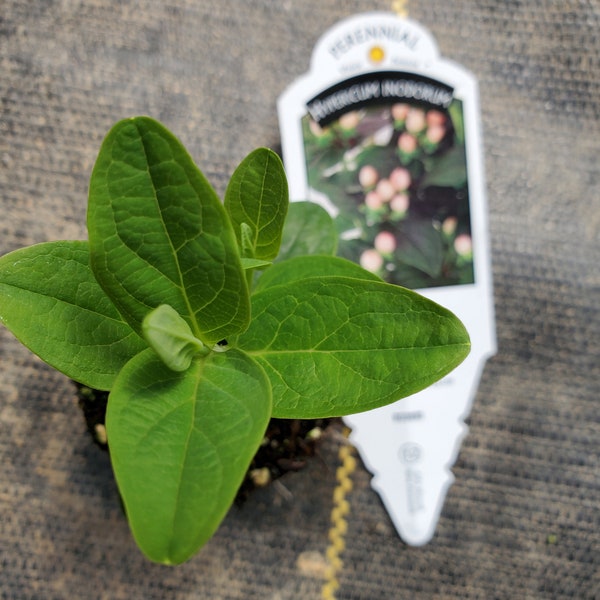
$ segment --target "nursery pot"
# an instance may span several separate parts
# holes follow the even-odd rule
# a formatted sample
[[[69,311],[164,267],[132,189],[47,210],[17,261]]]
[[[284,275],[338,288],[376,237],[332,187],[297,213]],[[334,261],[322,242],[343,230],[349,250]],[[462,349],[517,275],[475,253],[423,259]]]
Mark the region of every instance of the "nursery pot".
[[[255,488],[264,487],[288,472],[301,470],[309,459],[318,452],[318,444],[325,429],[341,419],[332,418],[303,420],[297,419],[282,419],[272,418],[269,423],[264,438],[249,467],[244,480],[237,493],[236,502],[243,502]],[[105,426],[105,417],[109,392],[96,390],[74,382],[77,389],[78,404],[83,413],[88,431],[92,437],[95,444],[105,451],[109,451]]]

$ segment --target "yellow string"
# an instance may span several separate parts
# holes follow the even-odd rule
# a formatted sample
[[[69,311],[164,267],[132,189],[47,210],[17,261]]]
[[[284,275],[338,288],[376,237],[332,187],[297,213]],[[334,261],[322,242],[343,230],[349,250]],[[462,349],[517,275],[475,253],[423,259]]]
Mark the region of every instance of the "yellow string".
[[[335,600],[339,584],[338,576],[343,566],[343,562],[340,556],[345,548],[345,537],[348,527],[346,517],[349,513],[351,507],[346,499],[346,495],[353,487],[351,476],[356,467],[356,460],[353,455],[354,451],[353,447],[348,443],[340,448],[338,456],[342,464],[336,471],[336,478],[338,482],[333,494],[334,506],[331,513],[331,526],[329,532],[329,538],[330,544],[327,549],[326,554],[328,565],[325,574],[326,581],[322,589],[322,600]],[[392,9],[400,18],[408,18],[408,0],[393,0]],[[348,439],[350,429],[344,428],[344,437]]]
[[[341,571],[343,564],[340,556],[345,548],[345,537],[348,527],[346,517],[351,509],[349,503],[346,499],[346,495],[353,487],[351,476],[356,467],[356,460],[354,456],[354,449],[348,442],[340,448],[338,456],[341,463],[336,472],[337,485],[333,494],[333,501],[334,505],[331,514],[331,527],[329,531],[329,538],[330,544],[327,549],[326,554],[328,565],[325,575],[326,581],[322,589],[322,600],[335,600],[335,595],[339,585],[338,575]],[[346,427],[343,434],[347,438],[350,430]]]
[[[394,0],[392,3],[392,9],[399,17],[404,18],[408,18],[408,0]]]

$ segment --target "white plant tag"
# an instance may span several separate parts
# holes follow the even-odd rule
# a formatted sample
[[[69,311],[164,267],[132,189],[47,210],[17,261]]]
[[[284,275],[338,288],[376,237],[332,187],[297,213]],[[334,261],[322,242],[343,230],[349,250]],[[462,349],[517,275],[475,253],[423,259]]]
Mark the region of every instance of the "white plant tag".
[[[387,281],[415,289],[453,311],[465,323],[472,340],[472,353],[455,371],[430,388],[384,408],[346,417],[352,440],[373,477],[372,486],[379,493],[401,537],[409,544],[422,545],[432,538],[452,476],[451,471],[467,428],[465,424],[485,361],[496,351],[493,298],[487,229],[477,85],[473,76],[459,65],[440,57],[435,40],[419,23],[389,13],[365,13],[345,19],[325,33],[314,48],[310,71],[290,86],[280,97],[278,106],[284,158],[292,200],[312,200],[324,206],[335,219],[340,233],[339,254],[382,276]]]

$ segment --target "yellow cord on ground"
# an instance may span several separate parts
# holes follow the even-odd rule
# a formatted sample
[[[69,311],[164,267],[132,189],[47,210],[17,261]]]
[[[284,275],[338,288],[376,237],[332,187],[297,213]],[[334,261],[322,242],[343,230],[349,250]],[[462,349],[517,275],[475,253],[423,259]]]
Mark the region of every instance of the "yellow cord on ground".
[[[408,18],[408,0],[394,0],[392,3],[392,9],[399,17],[404,18]]]
[[[345,444],[340,448],[338,456],[341,463],[336,472],[337,485],[333,494],[333,501],[334,505],[331,514],[331,527],[329,531],[329,538],[330,544],[326,552],[328,563],[326,574],[326,581],[322,589],[322,600],[335,600],[335,595],[339,586],[338,575],[342,568],[343,564],[340,556],[345,548],[345,536],[348,528],[346,517],[351,509],[349,503],[346,499],[346,495],[353,487],[351,476],[356,467],[356,460],[353,454],[355,449],[349,444]],[[350,430],[346,428],[343,435],[347,438]]]

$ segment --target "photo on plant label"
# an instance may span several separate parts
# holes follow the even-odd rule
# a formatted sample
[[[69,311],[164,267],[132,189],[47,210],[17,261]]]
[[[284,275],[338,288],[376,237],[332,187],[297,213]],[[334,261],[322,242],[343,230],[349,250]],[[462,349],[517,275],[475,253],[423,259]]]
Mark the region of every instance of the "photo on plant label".
[[[447,108],[416,101],[371,105],[348,111],[327,124],[320,124],[308,113],[302,120],[303,139],[311,198],[325,207],[335,216],[340,239],[338,253],[389,282],[415,289],[460,285],[474,283],[473,255],[462,101],[454,98]]]

